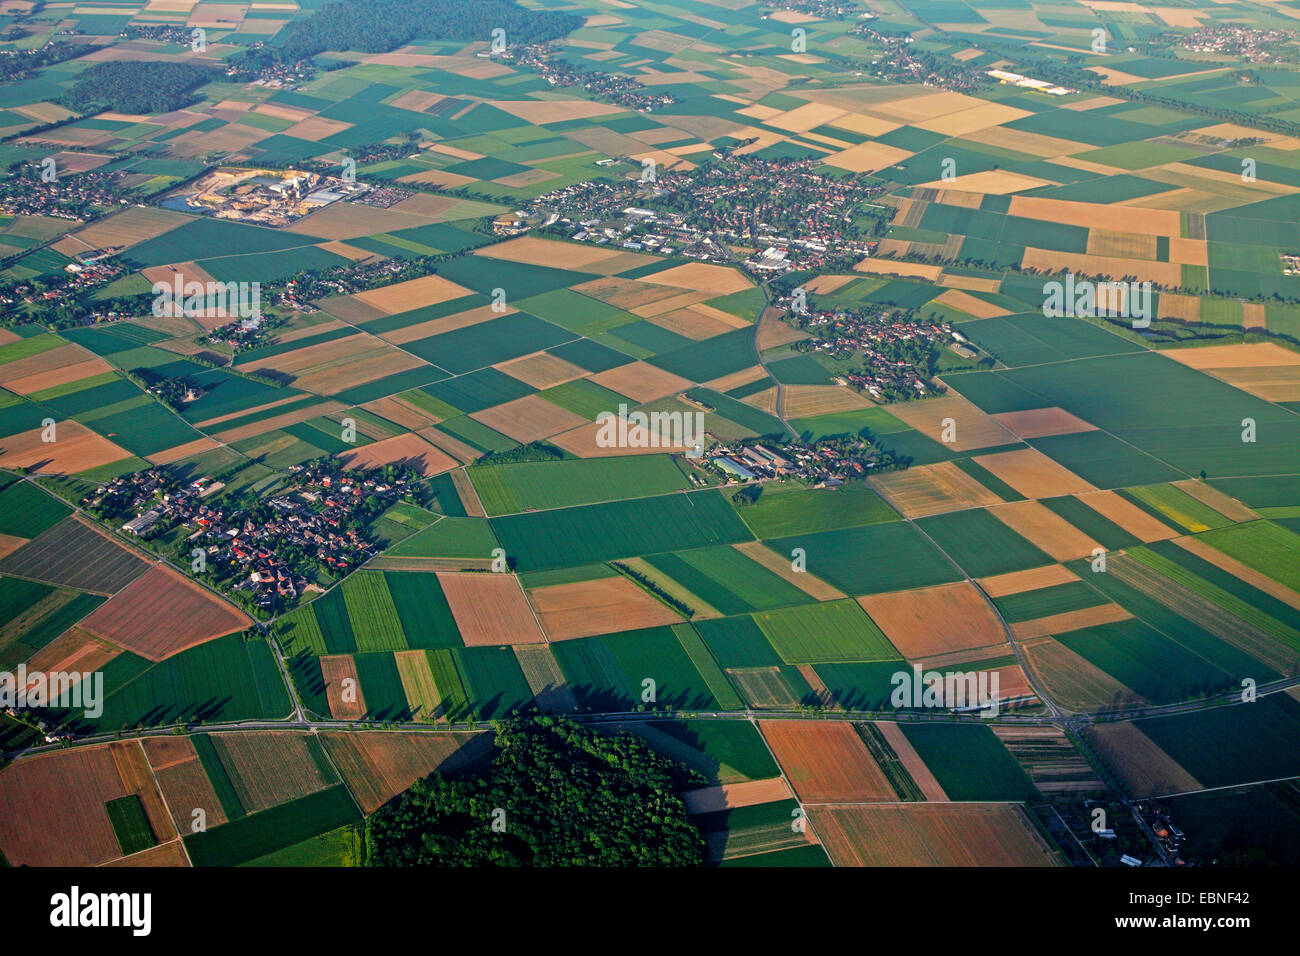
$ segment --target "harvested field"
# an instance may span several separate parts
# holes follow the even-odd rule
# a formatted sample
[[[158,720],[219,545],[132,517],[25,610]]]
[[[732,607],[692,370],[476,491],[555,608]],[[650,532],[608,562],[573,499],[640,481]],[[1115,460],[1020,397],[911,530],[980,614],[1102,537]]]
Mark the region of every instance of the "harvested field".
[[[1039,502],[1032,499],[991,506],[987,510],[1014,531],[1033,543],[1057,561],[1067,561],[1090,556],[1100,545]]]
[[[1168,287],[1180,287],[1182,277],[1181,266],[1177,263],[1167,263],[1131,258],[1113,257],[1046,250],[1031,247],[1027,249],[1020,263],[1022,269],[1050,273],[1073,271],[1083,275],[1108,277],[1123,276],[1135,276],[1140,281],[1150,281]],[[1093,208],[1105,209],[1111,207],[1095,206]]]
[[[81,625],[87,631],[148,659],[158,661],[203,642],[247,627],[252,622],[247,616],[197,584],[186,579],[165,566],[158,565],[139,577],[86,618]]]
[[[932,587],[860,597],[858,601],[903,656],[912,659],[964,649],[1005,644],[1006,637],[999,620],[987,601],[971,583],[962,581]]]
[[[1069,201],[1046,198],[1016,196],[1012,200],[1007,214],[1056,223],[1069,223],[1085,226],[1092,230],[1134,233],[1147,235],[1176,237],[1181,234],[1179,214],[1175,212],[1120,205],[1107,205],[1077,201]]]
[[[578,711],[578,703],[562,672],[551,650],[547,645],[515,645],[514,653],[531,691],[536,705],[543,713],[572,713]]]
[[[978,318],[989,318],[1009,314],[1008,310],[979,298],[959,289],[953,289],[939,296],[933,301],[941,304],[950,306]]]
[[[466,646],[493,645],[511,645],[543,642],[545,638],[516,577],[505,573],[468,573],[438,572],[438,579]]]
[[[122,649],[75,627],[70,629],[37,651],[27,662],[28,672],[55,673],[92,673],[100,670],[110,661],[122,653]]]
[[[726,392],[766,377],[766,373],[762,367],[756,365],[702,384],[718,392]]]
[[[756,346],[759,350],[765,350],[809,338],[810,334],[794,327],[783,320],[784,311],[774,306],[763,309],[758,326]]]
[[[717,316],[709,312],[697,302],[689,306],[647,316],[648,320],[655,325],[674,333],[695,340],[701,340],[713,337],[738,327],[735,321],[723,321]]]
[[[995,414],[989,416],[1021,440],[1096,430],[1095,426],[1059,407],[1044,408]]]
[[[1157,236],[1149,234],[1141,234],[1100,229],[1090,229],[1088,237],[1086,251],[1088,255],[1149,260],[1155,260],[1157,256]]]
[[[721,296],[739,292],[752,287],[752,283],[738,270],[728,267],[699,262],[692,262],[643,277],[640,281],[649,284],[709,293],[713,296]]]
[[[427,652],[422,650],[395,652],[394,657],[403,693],[415,720],[432,721],[442,715],[442,696],[435,681]]]
[[[608,277],[594,280],[573,286],[573,290],[621,309],[628,310],[672,298],[680,294],[680,290],[674,287],[654,286],[635,280]]]
[[[386,397],[365,404],[360,407],[403,428],[418,430],[437,424],[439,420],[397,397]]]
[[[1108,490],[1077,495],[1078,499],[1098,513],[1118,525],[1144,542],[1163,540],[1177,536],[1179,532],[1167,526],[1113,491]]]
[[[879,142],[867,141],[840,151],[826,158],[828,164],[856,173],[870,173],[896,165],[908,159],[911,155],[908,151]]]
[[[918,277],[932,282],[937,281],[942,273],[942,266],[931,265],[880,258],[867,257],[853,266],[854,271],[870,274],[889,275],[907,277]]]
[[[419,779],[436,770],[451,772],[487,754],[492,748],[492,733],[416,733],[364,732],[328,733],[319,736],[365,814],[371,813]]]
[[[396,314],[470,295],[469,290],[437,275],[431,275],[354,294],[351,298],[384,314]]]
[[[470,417],[524,445],[587,424],[587,419],[552,403],[538,395],[533,394],[471,414]]]
[[[691,381],[644,362],[637,361],[590,376],[592,382],[632,399],[636,403],[645,403],[678,393],[693,386]],[[617,408],[607,410],[617,414]]]
[[[116,214],[99,220],[78,231],[75,235],[93,248],[101,248],[113,246],[133,246],[193,220],[184,214],[155,207],[131,206]]]
[[[24,359],[20,359],[0,365],[0,382],[7,390],[21,395],[25,395],[99,375],[111,369],[107,363],[76,345],[69,345],[55,348]]]
[[[503,311],[497,311],[489,304],[383,333],[379,337],[392,344],[401,345],[459,329],[466,328],[517,313],[513,307],[507,305]]]
[[[749,806],[792,799],[794,795],[785,779],[778,777],[764,780],[753,780],[685,791],[682,795],[688,812],[694,815],[717,812]]]
[[[1201,628],[1281,674],[1300,674],[1300,652],[1265,631],[1258,621],[1249,621],[1131,556],[1125,554],[1113,556],[1108,570],[1115,578],[1190,621],[1195,621]]]
[[[802,590],[819,601],[837,600],[846,596],[843,592],[810,573],[794,571],[789,559],[767,547],[760,541],[733,544],[733,548]]]
[[[1045,498],[1097,490],[1088,483],[1035,449],[1025,449],[975,457],[974,461],[982,466],[1027,498]]]
[[[37,474],[73,474],[131,457],[129,452],[76,421],[66,420],[55,424],[56,441],[47,442],[43,439],[44,429],[37,428],[4,438],[0,454],[0,468],[22,468]]]
[[[305,734],[278,732],[242,732],[210,735],[210,739],[233,784],[242,805],[250,813],[262,810],[309,795],[335,783],[332,773],[328,775],[322,771],[309,749],[317,744],[315,738]]]
[[[1300,595],[1264,574],[1215,549],[1196,537],[1189,536],[1175,539],[1175,543],[1184,550],[1226,571],[1233,576],[1246,583],[1295,608],[1300,609]]]
[[[351,720],[361,719],[367,711],[354,660],[351,655],[324,655],[319,658],[330,714],[334,719]]]
[[[1061,794],[1083,794],[1104,792],[1106,788],[1084,756],[1077,750],[1058,726],[1005,726],[992,727],[995,734],[1012,755],[1018,761],[1038,790],[1046,795]]]
[[[191,865],[182,841],[178,838],[108,863],[102,865],[115,868],[126,867],[170,868],[187,867]]]
[[[57,751],[17,760],[0,772],[0,849],[11,866],[94,866],[123,856],[104,805],[107,801],[138,792],[159,838],[171,838],[170,822],[154,816],[162,801],[150,782],[148,791],[133,790],[131,785],[148,777],[148,768],[138,742],[130,741]],[[34,820],[43,821],[41,826],[32,826]]]
[[[1079,580],[1074,573],[1062,565],[1048,565],[1048,566],[983,578],[976,581],[990,598],[997,598],[1055,586]]]
[[[802,802],[806,804],[895,800],[894,790],[867,750],[851,724],[843,722],[779,721],[760,721],[759,726],[779,764]]]
[[[149,569],[149,564],[128,549],[76,516],[70,516],[29,542],[0,561],[0,572],[53,584],[70,586],[102,594],[114,594]]]
[[[774,666],[758,667],[729,668],[725,671],[731,678],[750,707],[757,709],[788,709],[802,703],[780,673],[780,667]]]
[[[959,395],[951,393],[939,398],[897,403],[890,406],[890,414],[937,442],[942,442],[955,451],[963,451],[1009,444],[1016,442],[1015,436],[990,416]],[[952,423],[954,441],[944,442],[945,430],[950,419]]]
[[[148,456],[147,459],[151,464],[162,465],[168,464],[220,447],[219,443],[213,439],[205,437],[170,448]]]
[[[587,372],[578,366],[545,352],[540,352],[493,366],[498,370],[539,390],[550,388],[586,376]]]
[[[208,826],[213,827],[227,821],[227,816],[189,737],[149,737],[141,741],[177,830],[183,833],[189,832],[193,822],[193,810],[202,809]]]
[[[574,243],[527,236],[491,245],[475,251],[475,255],[487,258],[552,268],[561,263],[568,270],[601,275],[624,271],[659,261],[657,256],[630,254],[620,250],[583,243]]]
[[[1021,806],[1013,804],[943,804],[909,803],[892,805],[817,808],[810,811],[810,821],[835,866],[943,866],[982,867],[1045,866],[1060,865],[1057,854],[1040,837]]]
[[[910,741],[895,722],[877,721],[873,723],[897,757],[899,761],[920,790],[926,801],[933,802],[948,802],[948,797],[933,773],[921,758]]]
[[[1238,523],[1256,520],[1259,515],[1228,495],[1204,481],[1196,479],[1185,479],[1171,483],[1177,488],[1234,522]]]
[[[1202,371],[1233,386],[1267,401],[1282,402],[1300,401],[1300,355],[1272,343],[1243,343],[1238,345],[1210,346],[1202,348],[1162,350],[1162,354],[1189,367]]]
[[[1023,641],[1049,635],[1064,634],[1080,629],[1129,619],[1132,615],[1118,604],[1107,603],[1026,621],[1010,624],[1014,640]]]
[[[1203,789],[1203,785],[1171,757],[1132,722],[1107,722],[1095,724],[1083,730],[1083,735],[1121,780],[1133,796],[1138,798],[1162,794]]]
[[[955,181],[962,190],[977,193],[1002,195],[1055,185],[1052,181],[1006,170],[989,170],[959,176]],[[934,188],[942,187],[945,183],[940,179],[922,185]]]
[[[1146,699],[1070,649],[1048,637],[1042,637],[1034,640],[1022,642],[1021,647],[1028,670],[1032,672],[1036,683],[1045,689],[1047,696],[1062,709],[1080,713],[1140,706],[1149,703]]]
[[[850,388],[834,385],[787,385],[782,390],[781,396],[783,404],[782,416],[788,419],[802,418],[837,412],[863,409],[873,407],[872,403]]]
[[[343,410],[344,406],[340,402],[330,401],[322,402],[269,418],[263,419],[215,433],[214,437],[227,444],[264,435],[269,432],[313,418],[327,416]]]
[[[458,466],[458,462],[417,435],[404,434],[362,446],[357,449],[339,453],[336,457],[345,469],[367,470],[393,464],[415,469],[427,477],[438,475]]]
[[[941,462],[933,465],[925,465],[870,476],[867,482],[906,517],[915,518],[969,508],[1001,503],[1000,498],[952,462]]]
[[[1201,311],[1201,298],[1194,296],[1162,292],[1157,303],[1158,317],[1178,319],[1189,322],[1195,323],[1200,321]]]
[[[681,617],[630,579],[620,576],[544,587],[531,590],[528,594],[545,634],[552,641],[585,637],[617,631],[624,631],[680,623]]]

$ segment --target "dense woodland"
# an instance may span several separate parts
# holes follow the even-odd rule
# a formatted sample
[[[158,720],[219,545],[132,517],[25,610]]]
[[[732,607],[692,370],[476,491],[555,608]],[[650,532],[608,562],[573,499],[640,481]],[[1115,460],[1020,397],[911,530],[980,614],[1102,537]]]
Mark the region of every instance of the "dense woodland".
[[[368,822],[367,864],[373,866],[697,866],[703,861],[703,842],[678,793],[684,785],[703,783],[696,773],[652,751],[640,738],[626,732],[611,737],[563,718],[521,717],[496,724],[496,751],[490,767],[480,775],[454,779],[435,772],[378,811]]]
[[[218,77],[215,71],[189,64],[153,61],[114,61],[95,64],[80,73],[77,82],[62,99],[63,106],[85,115],[106,110],[129,114],[160,114],[184,107],[197,99],[193,91]]]
[[[369,53],[388,52],[417,38],[440,40],[490,40],[493,29],[502,28],[510,45],[546,42],[566,35],[582,25],[582,18],[568,13],[525,10],[509,0],[349,0],[324,4],[315,15],[289,24],[281,31],[273,45],[247,54],[238,64],[245,69],[253,68],[257,61],[295,63],[328,51],[352,50]]]

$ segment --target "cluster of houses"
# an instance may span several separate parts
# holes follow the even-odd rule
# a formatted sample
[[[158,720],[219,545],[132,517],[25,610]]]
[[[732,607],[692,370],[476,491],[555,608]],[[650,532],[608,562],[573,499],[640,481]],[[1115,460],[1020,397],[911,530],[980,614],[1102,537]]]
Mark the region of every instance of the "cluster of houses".
[[[92,218],[105,207],[130,204],[130,199],[124,198],[120,181],[121,173],[73,172],[59,168],[57,159],[51,164],[22,166],[22,174],[0,177],[0,213],[7,215],[35,215],[79,221]],[[46,144],[53,153],[63,148],[56,144]]]
[[[685,174],[656,169],[654,178],[623,183],[593,182],[572,185],[538,198],[533,209],[520,210],[503,228],[523,229],[530,221],[553,225],[575,241],[602,244],[616,243],[629,250],[682,255],[722,263],[734,261],[729,245],[753,250],[743,264],[755,274],[777,275],[792,270],[827,269],[839,262],[854,262],[875,252],[876,242],[858,235],[854,213],[879,191],[879,187],[819,174],[814,160],[764,160],[756,157],[715,154],[720,163],[703,165]]]
[[[901,356],[903,352],[946,347],[964,358],[975,359],[978,353],[969,347],[966,337],[947,323],[923,324],[895,317],[869,316],[847,311],[815,310],[796,314],[796,320],[801,328],[814,332],[817,336],[800,344],[804,349],[837,358],[860,354],[864,364],[860,371],[845,372],[837,378],[837,382],[865,391],[877,402],[907,396],[920,397],[929,394],[930,388],[925,373]]]
[[[381,509],[406,496],[409,486],[408,477],[383,478],[380,472],[347,472],[329,462],[289,466],[291,485],[253,509],[237,509],[220,500],[207,500],[225,485],[207,476],[182,484],[158,468],[115,478],[84,499],[83,505],[96,514],[136,513],[120,527],[124,533],[148,539],[181,528],[189,532],[175,542],[178,552],[198,570],[211,572],[219,585],[235,593],[244,592],[258,608],[272,609],[296,602],[303,593],[318,589],[317,577],[343,577],[381,550],[361,530]]]
[[[580,87],[593,95],[619,106],[642,112],[650,112],[657,108],[664,108],[679,102],[671,92],[649,89],[632,77],[587,69],[555,56],[555,49],[548,44],[530,44],[516,52],[510,51],[504,56],[511,57],[520,65],[534,70],[553,87]]]
[[[1216,25],[1203,27],[1189,34],[1175,34],[1176,42],[1183,48],[1193,52],[1222,56],[1240,57],[1254,64],[1283,61],[1286,57],[1281,48],[1295,40],[1297,35],[1295,30],[1256,29],[1232,25]],[[1159,42],[1153,41],[1153,45],[1166,49],[1169,38],[1162,38]]]
[[[712,448],[708,462],[729,481],[747,482],[774,479],[799,479],[817,487],[841,485],[847,479],[860,478],[893,462],[889,454],[876,449],[870,442],[862,438],[822,441],[812,445],[795,442],[776,444],[767,442],[735,443],[719,443]]]

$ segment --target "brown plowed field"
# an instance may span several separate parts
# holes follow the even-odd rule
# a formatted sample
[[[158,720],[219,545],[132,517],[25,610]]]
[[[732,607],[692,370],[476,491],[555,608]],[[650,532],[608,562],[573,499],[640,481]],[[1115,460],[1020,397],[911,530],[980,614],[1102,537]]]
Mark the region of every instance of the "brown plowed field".
[[[353,658],[349,654],[324,655],[319,658],[330,714],[334,719],[353,720],[360,719],[366,712],[365,702]],[[342,682],[346,679],[353,681],[349,686],[353,700],[349,702],[342,699],[345,689]]]
[[[867,481],[907,518],[915,518],[969,508],[1000,503],[1002,499],[952,462],[941,462],[870,476]]]
[[[335,783],[332,773],[328,778],[316,764],[308,749],[308,736],[303,734],[276,732],[213,734],[210,739],[230,777],[242,805],[250,813],[276,806],[316,792]]]
[[[417,780],[436,770],[449,772],[487,753],[492,748],[492,733],[431,733],[341,732],[320,734],[321,740],[364,812],[371,813]]]
[[[1027,498],[1045,498],[1097,490],[1090,484],[1035,449],[1025,449],[975,457],[975,461]]]
[[[990,416],[1020,439],[1028,439],[1096,430],[1095,426],[1059,407],[1042,408],[995,414]]]
[[[760,721],[759,728],[802,803],[831,803],[858,802],[896,799],[894,790],[867,750],[851,724],[845,722],[791,721]]]
[[[177,830],[183,834],[192,832],[194,809],[203,809],[206,825],[211,828],[227,821],[226,814],[189,737],[153,737],[142,740],[155,776],[161,788]]]
[[[1099,544],[1038,501],[1024,500],[989,507],[987,511],[1004,524],[1046,552],[1056,561],[1068,561],[1090,556]]]
[[[860,597],[858,602],[905,658],[911,659],[963,649],[1005,644],[1005,634],[999,621],[989,604],[971,583],[962,581],[932,587]]]
[[[404,434],[362,446],[354,450],[342,452],[335,456],[345,469],[368,470],[391,464],[397,464],[418,470],[426,477],[438,475],[458,466],[457,461],[415,434]]]
[[[515,575],[500,573],[470,573],[438,572],[438,579],[466,646],[521,644],[543,642],[545,638]]]
[[[102,605],[82,622],[83,629],[149,659],[158,661],[203,642],[247,627],[252,622],[246,615],[201,587],[162,565],[157,565]]]
[[[621,576],[544,587],[531,590],[528,594],[546,635],[552,641],[585,637],[617,631],[624,631],[680,623],[680,616],[629,579]]]
[[[907,804],[812,808],[809,812],[812,825],[835,866],[916,866],[1005,867],[1061,865],[1031,824],[1022,808],[1013,804],[955,804],[905,803]]]

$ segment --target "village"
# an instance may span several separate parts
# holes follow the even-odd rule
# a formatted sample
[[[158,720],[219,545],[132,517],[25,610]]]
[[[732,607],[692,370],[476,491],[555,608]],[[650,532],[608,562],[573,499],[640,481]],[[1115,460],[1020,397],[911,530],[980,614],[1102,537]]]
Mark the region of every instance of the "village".
[[[836,377],[836,382],[865,392],[878,402],[901,401],[929,396],[936,389],[930,380],[935,373],[939,356],[944,348],[974,365],[979,356],[964,335],[945,322],[922,322],[910,313],[889,308],[877,314],[835,309],[797,309],[794,293],[777,300],[791,310],[786,318],[800,329],[814,333],[814,337],[793,344],[796,350],[818,353],[837,360],[860,358],[863,363],[861,369],[846,370]]]
[[[632,77],[582,68],[555,56],[556,49],[546,43],[527,45],[516,51],[509,50],[500,58],[511,60],[540,74],[552,87],[580,87],[590,94],[617,105],[641,112],[650,112],[657,108],[665,108],[679,101],[670,92],[652,91]]]
[[[862,184],[852,177],[833,177],[818,172],[816,159],[765,159],[756,156],[714,153],[718,162],[701,165],[688,172],[647,168],[640,179],[617,183],[595,181],[573,185],[543,196],[502,229],[514,228],[533,219],[543,228],[582,242],[597,244],[617,243],[630,250],[682,255],[724,264],[734,261],[733,247],[745,254],[744,267],[757,276],[779,275],[792,270],[827,270],[849,265],[872,253],[877,224],[886,220],[876,216],[870,200],[881,191],[879,186]]]
[[[814,487],[834,487],[846,481],[893,468],[897,465],[890,453],[877,449],[867,439],[856,436],[824,439],[812,445],[797,441],[781,442],[751,440],[716,444],[710,450],[709,465],[728,482],[759,482],[776,479],[795,479]]]
[[[287,482],[266,499],[250,501],[247,495],[230,502],[211,498],[227,486],[213,475],[182,481],[158,467],[114,478],[83,499],[82,506],[95,516],[118,527],[123,533],[154,543],[155,550],[174,550],[174,560],[250,609],[269,614],[295,605],[305,594],[321,591],[377,554],[381,547],[366,536],[365,527],[387,507],[412,495],[413,476],[394,466],[367,472],[346,471],[331,459],[289,466]]]

